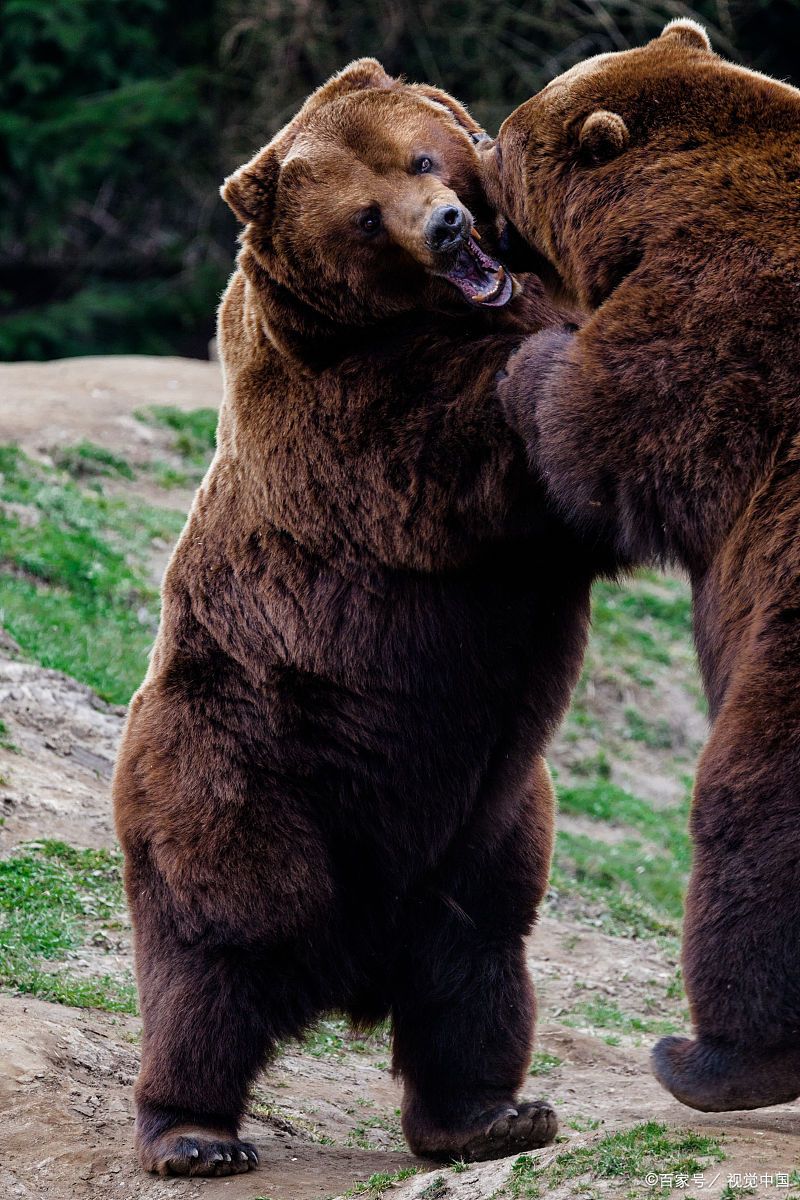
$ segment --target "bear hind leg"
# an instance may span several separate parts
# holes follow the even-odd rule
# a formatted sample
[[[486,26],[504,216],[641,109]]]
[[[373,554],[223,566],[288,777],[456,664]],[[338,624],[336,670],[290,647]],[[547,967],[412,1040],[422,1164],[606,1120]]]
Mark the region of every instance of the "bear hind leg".
[[[461,967],[451,959],[437,981],[449,991],[427,988],[417,972],[416,981],[428,995],[423,1002],[402,1001],[395,1007],[394,1034],[394,1067],[404,1078],[402,1117],[404,1133],[412,1150],[418,1155],[443,1161],[480,1161],[523,1152],[551,1142],[557,1130],[556,1114],[548,1103],[515,1099],[529,1062],[534,1016],[533,990],[527,975],[521,937],[514,944],[482,954],[477,945],[465,953]]]
[[[469,848],[490,842],[492,830],[473,829],[467,836],[467,847],[456,847],[450,870],[445,869],[410,914],[410,930],[394,1003],[394,1070],[404,1078],[403,1128],[410,1147],[419,1155],[441,1160],[479,1161],[524,1152],[551,1142],[557,1131],[557,1116],[548,1102],[517,1099],[530,1060],[535,1018],[535,997],[525,960],[525,939],[547,885],[553,837],[553,790],[544,760],[536,760],[517,819],[482,859]]]
[[[768,674],[769,694],[759,695],[755,679],[747,678],[742,697],[732,696],[718,719],[698,772],[692,816],[695,850],[684,924],[683,973],[695,1028],[695,1038],[666,1037],[653,1049],[652,1064],[657,1080],[681,1102],[700,1111],[746,1110],[791,1102],[800,1096],[800,833],[797,819],[800,766],[796,732],[800,726],[794,660],[784,696],[780,694],[781,675],[777,670]]]
[[[157,943],[139,928],[138,933],[139,980],[144,1029],[141,1071],[136,1086],[136,1148],[143,1168],[164,1175],[221,1176],[243,1173],[258,1166],[257,1147],[239,1138],[238,1132],[252,1082],[280,1040],[300,1033],[317,1014],[300,981],[292,981],[291,964],[272,962],[248,948],[190,945],[158,935]]]

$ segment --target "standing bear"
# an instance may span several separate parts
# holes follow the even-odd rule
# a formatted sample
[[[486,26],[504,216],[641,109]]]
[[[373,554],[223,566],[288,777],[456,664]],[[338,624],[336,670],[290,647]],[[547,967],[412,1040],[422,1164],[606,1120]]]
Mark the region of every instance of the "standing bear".
[[[428,1157],[478,1159],[508,1154],[552,1140],[557,1122],[549,1104],[517,1101],[531,1049],[535,1005],[523,947],[548,880],[554,799],[542,752],[567,704],[585,648],[591,566],[574,539],[551,515],[494,395],[496,373],[527,334],[563,320],[534,278],[521,291],[493,255],[494,215],[484,195],[477,144],[484,135],[465,110],[443,92],[391,79],[374,60],[361,60],[325,84],[265,149],[227,180],[222,195],[244,226],[238,263],[218,314],[225,389],[215,455],[166,574],[161,627],[145,681],[132,702],[115,776],[116,815],[134,928],[144,1036],[137,1088],[137,1144],[142,1165],[165,1174],[228,1174],[257,1165],[257,1151],[237,1137],[249,1086],[269,1055],[328,1010],[342,1010],[361,1026],[392,1018],[394,1069],[404,1080],[403,1126],[411,1148]]]
[[[800,179],[800,91],[717,58],[700,26],[681,19],[643,49],[598,56],[558,78],[509,117],[486,161],[487,186],[556,288],[592,314],[582,329],[543,332],[529,339],[511,361],[501,398],[562,514],[575,530],[612,549],[622,563],[679,563],[692,580],[697,649],[713,724],[699,768],[691,821],[695,853],[686,905],[683,962],[696,1039],[664,1038],[654,1050],[654,1067],[659,1080],[682,1102],[703,1110],[752,1108],[794,1100],[800,1093]]]

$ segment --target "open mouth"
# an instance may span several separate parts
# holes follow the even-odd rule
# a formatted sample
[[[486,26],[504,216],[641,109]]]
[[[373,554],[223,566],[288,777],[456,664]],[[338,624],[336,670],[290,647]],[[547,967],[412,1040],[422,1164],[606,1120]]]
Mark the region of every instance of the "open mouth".
[[[468,301],[474,305],[499,307],[507,303],[513,294],[513,278],[504,266],[483,252],[478,244],[478,232],[473,229],[469,238],[460,249],[453,265],[448,271],[442,272],[442,276],[454,284]]]

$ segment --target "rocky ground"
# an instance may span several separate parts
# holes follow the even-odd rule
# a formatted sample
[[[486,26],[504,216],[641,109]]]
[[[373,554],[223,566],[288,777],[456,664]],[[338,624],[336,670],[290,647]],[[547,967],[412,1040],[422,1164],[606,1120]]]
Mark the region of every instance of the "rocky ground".
[[[487,1200],[491,1197],[692,1196],[800,1196],[800,1109],[795,1105],[742,1114],[705,1115],[686,1110],[660,1089],[648,1071],[648,1047],[659,1034],[688,1027],[680,981],[674,888],[682,885],[686,783],[704,734],[704,719],[684,623],[685,589],[681,581],[645,579],[629,595],[603,592],[587,672],[552,758],[563,800],[554,887],[528,953],[540,1001],[539,1036],[526,1092],[551,1099],[560,1115],[561,1139],[545,1152],[474,1167],[443,1168],[414,1159],[404,1147],[398,1121],[399,1091],[389,1075],[387,1032],[357,1038],[333,1015],[301,1044],[287,1047],[254,1089],[246,1134],[261,1150],[261,1170],[232,1180],[160,1180],[140,1174],[131,1155],[131,1088],[137,1070],[139,1027],[131,999],[131,943],[118,886],[118,867],[109,804],[109,781],[124,710],[63,673],[40,665],[28,626],[0,604],[0,817],[0,962],[0,1196],[50,1200],[99,1200],[174,1197],[243,1200],[307,1200],[358,1195],[427,1200]],[[91,445],[84,457],[100,463],[98,448],[130,465],[93,481],[115,500],[180,512],[188,505],[197,471],[190,446],[176,447],[174,428],[141,419],[141,410],[156,405],[184,412],[216,406],[221,386],[217,365],[171,359],[115,358],[0,367],[0,443],[14,443],[47,472],[72,461],[64,448]],[[78,899],[68,938],[35,962],[20,964],[27,934],[10,943],[11,907],[3,908],[3,890],[29,879],[17,905],[22,918],[44,902],[30,881],[51,875],[25,875],[55,861]],[[166,544],[152,544],[145,570],[156,579],[169,552]],[[35,519],[17,497],[0,509],[12,523]],[[90,903],[96,878],[106,873],[109,887]],[[83,984],[93,985],[94,1007],[84,1007]]]

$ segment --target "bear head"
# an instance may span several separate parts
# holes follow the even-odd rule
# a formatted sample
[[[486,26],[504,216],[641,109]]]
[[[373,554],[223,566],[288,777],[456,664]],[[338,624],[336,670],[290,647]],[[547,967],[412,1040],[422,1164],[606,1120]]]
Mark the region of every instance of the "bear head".
[[[785,157],[787,175],[797,176],[798,91],[722,59],[713,52],[706,32],[693,20],[679,19],[667,25],[660,37],[639,49],[598,55],[565,72],[506,118],[495,143],[482,154],[487,193],[495,207],[508,218],[518,259],[510,258],[512,267],[536,270],[551,287],[585,308],[596,308],[658,245],[662,269],[665,255],[688,254],[704,239],[711,242],[749,211],[755,215],[767,177]]]
[[[501,307],[511,298],[515,283],[497,259],[493,242],[495,218],[484,193],[478,146],[487,137],[458,101],[436,88],[391,78],[376,60],[364,58],[351,64],[314,93],[295,117],[263,149],[225,181],[221,194],[244,227],[240,265],[268,302],[270,331],[275,335],[281,323],[317,336],[344,326],[363,326],[392,315],[422,308],[458,311],[470,307]]]

